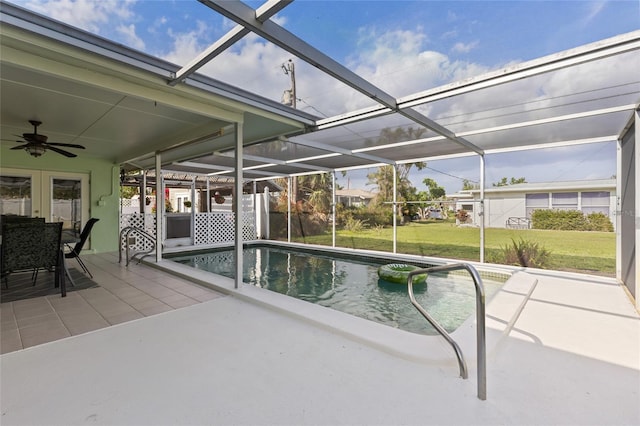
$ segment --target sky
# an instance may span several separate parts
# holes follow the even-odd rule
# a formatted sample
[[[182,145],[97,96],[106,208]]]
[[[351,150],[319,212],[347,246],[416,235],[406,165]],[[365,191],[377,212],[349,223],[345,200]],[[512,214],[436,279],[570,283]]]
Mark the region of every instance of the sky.
[[[308,43],[396,97],[400,97],[596,41],[640,29],[640,0],[584,1],[326,1],[296,0],[276,15],[273,20]],[[14,0],[15,4],[183,66],[233,27],[234,23],[194,0]],[[504,177],[524,177],[529,182],[609,178],[616,173],[616,143],[610,142],[576,147],[487,156],[486,181],[488,186]],[[293,58],[290,54],[252,34],[202,68],[200,72],[279,102],[284,90],[289,88],[289,77],[282,71],[282,64]],[[319,116],[330,116],[371,105],[371,101],[328,78],[315,68],[296,60],[296,80],[298,108]],[[423,178],[433,178],[450,193],[461,190],[463,179],[479,182],[479,161],[476,156],[451,160],[429,161],[425,170],[410,174],[411,182],[421,191]],[[373,169],[349,173],[348,179],[339,177],[339,184],[353,188],[376,189],[366,183],[366,174]],[[257,9],[263,2],[249,1],[248,5]]]

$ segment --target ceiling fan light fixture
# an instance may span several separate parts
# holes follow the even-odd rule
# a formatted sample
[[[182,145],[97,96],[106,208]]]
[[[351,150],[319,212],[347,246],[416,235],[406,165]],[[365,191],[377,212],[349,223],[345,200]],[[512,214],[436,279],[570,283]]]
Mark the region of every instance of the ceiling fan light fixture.
[[[32,145],[25,147],[25,149],[30,155],[34,157],[38,157],[42,155],[46,150],[44,146],[38,145]]]

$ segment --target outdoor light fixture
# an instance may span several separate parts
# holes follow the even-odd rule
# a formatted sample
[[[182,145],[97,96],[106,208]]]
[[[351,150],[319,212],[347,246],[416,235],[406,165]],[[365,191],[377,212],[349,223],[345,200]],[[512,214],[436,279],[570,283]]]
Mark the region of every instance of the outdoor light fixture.
[[[46,150],[44,146],[35,144],[30,144],[25,147],[25,149],[30,155],[34,157],[38,157],[45,153]]]

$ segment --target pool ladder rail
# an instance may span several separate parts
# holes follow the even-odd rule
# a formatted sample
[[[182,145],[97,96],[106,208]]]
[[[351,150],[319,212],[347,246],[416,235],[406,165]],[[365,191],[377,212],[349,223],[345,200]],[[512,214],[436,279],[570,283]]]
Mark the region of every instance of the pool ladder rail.
[[[447,332],[416,300],[413,291],[413,276],[438,272],[445,272],[459,270],[464,270],[468,271],[474,282],[476,298],[477,362],[477,386],[478,398],[481,400],[486,400],[486,338],[485,315],[485,294],[482,280],[478,272],[472,265],[464,263],[457,263],[455,264],[441,265],[423,269],[417,269],[408,273],[408,291],[411,302],[422,315],[444,338],[453,348],[457,358],[460,371],[460,377],[467,380],[468,376],[466,363],[459,345],[455,342]]]
[[[132,226],[129,226],[122,229],[120,233],[119,246],[119,263],[122,263],[122,258],[123,244],[125,248],[126,258],[126,266],[129,266],[130,261],[134,259],[136,256],[141,255],[138,259],[138,263],[140,263],[144,257],[148,256],[155,251],[155,237],[140,228]],[[142,251],[137,251],[130,255],[131,244],[130,243],[130,237],[132,233],[135,233],[136,238],[139,237],[145,240],[149,243],[150,248]]]

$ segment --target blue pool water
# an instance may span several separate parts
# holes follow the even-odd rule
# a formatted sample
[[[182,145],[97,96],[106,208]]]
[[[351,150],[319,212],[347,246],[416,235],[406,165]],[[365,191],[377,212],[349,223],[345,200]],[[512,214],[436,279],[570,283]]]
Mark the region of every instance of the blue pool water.
[[[406,286],[378,280],[377,269],[382,264],[374,259],[335,257],[316,251],[293,251],[279,247],[261,246],[244,248],[244,259],[243,282],[303,300],[324,306],[403,330],[423,334],[437,333],[410,303]],[[448,332],[454,331],[469,317],[475,313],[475,287],[469,274],[438,273],[429,275],[426,284],[413,286],[416,298],[438,321]],[[171,256],[170,260],[234,279],[234,251],[230,249]],[[504,280],[482,278],[487,301],[504,284]]]

